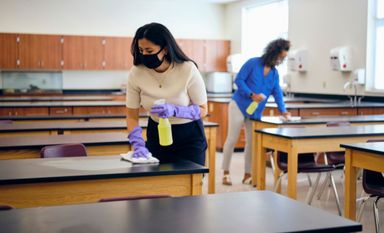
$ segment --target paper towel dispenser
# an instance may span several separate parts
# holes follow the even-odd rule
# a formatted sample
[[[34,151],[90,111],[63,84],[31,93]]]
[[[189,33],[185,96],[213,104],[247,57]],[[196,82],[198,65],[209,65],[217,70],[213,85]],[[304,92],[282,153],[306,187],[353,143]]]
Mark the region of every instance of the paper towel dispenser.
[[[330,50],[330,64],[332,69],[338,71],[352,71],[353,67],[352,66],[352,60],[351,55],[352,57],[352,52],[350,48],[348,47],[337,47],[339,48],[334,48]]]
[[[305,49],[298,49],[296,50],[292,50],[288,55],[288,66],[291,71],[301,71],[299,72],[307,71],[308,63],[308,51]]]

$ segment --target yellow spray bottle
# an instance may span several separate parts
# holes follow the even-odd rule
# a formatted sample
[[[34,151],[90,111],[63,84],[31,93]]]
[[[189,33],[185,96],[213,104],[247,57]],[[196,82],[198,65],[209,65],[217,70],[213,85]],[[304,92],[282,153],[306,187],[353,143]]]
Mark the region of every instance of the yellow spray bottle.
[[[159,144],[162,146],[167,146],[172,145],[173,142],[171,125],[168,118],[159,118],[158,130],[159,138]],[[165,104],[165,100],[163,99],[162,99],[155,101],[155,105],[161,104]]]
[[[246,112],[250,115],[252,115],[254,113],[258,106],[259,102],[255,101],[251,101],[253,102],[247,107]],[[262,95],[263,99],[264,99],[267,97],[263,94],[259,94]]]

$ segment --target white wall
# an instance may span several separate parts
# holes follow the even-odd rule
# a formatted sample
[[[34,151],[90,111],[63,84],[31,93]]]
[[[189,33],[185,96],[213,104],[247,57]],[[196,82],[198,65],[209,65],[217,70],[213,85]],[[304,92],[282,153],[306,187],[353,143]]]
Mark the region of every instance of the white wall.
[[[304,93],[317,93],[344,94],[353,93],[352,88],[344,92],[343,87],[344,83],[350,80],[351,73],[343,73],[331,70],[329,63],[329,50],[335,47],[344,46],[352,47],[353,63],[354,68],[365,68],[366,64],[367,10],[367,0],[289,0],[289,37],[292,42],[293,48],[308,48],[309,64],[308,71],[304,74],[292,73],[291,84],[293,91]],[[363,88],[359,91],[362,92]]]
[[[224,30],[224,5],[215,4],[200,0],[93,0],[0,0],[0,32],[11,32],[77,35],[100,35],[123,36],[133,36],[137,28],[147,23],[154,22],[162,23],[167,26],[176,38],[207,39],[225,39]],[[64,87],[73,89],[77,86],[86,88],[88,84],[80,82],[75,75],[92,76],[94,81],[88,85],[90,89],[120,88],[122,83],[121,72],[99,72],[88,72],[64,72]],[[0,89],[1,87],[1,72],[0,74]]]
[[[339,46],[350,46],[353,51],[353,63],[356,68],[365,68],[366,58],[367,14],[368,0],[289,0],[289,38],[293,45],[292,49],[299,48],[307,48],[309,52],[309,70],[305,74],[291,73],[290,79],[293,92],[305,93],[334,94],[339,94],[344,95],[352,92],[351,88],[344,92],[343,87],[344,83],[348,81],[350,74],[343,74],[339,72],[335,72],[330,69],[328,57],[330,49]],[[272,0],[247,0],[226,5],[225,9],[226,25],[225,35],[231,39],[232,43],[232,53],[241,52],[241,16],[243,7],[253,5],[265,3]],[[364,92],[363,87],[358,92]]]
[[[215,4],[204,1],[184,0],[82,0],[32,0],[0,0],[0,32],[15,32],[38,33],[94,35],[123,35],[132,36],[137,28],[147,23],[155,21],[165,24],[171,31],[175,37],[186,38],[206,38],[219,39],[223,38],[224,25],[223,20],[224,14],[224,6],[219,4]]]

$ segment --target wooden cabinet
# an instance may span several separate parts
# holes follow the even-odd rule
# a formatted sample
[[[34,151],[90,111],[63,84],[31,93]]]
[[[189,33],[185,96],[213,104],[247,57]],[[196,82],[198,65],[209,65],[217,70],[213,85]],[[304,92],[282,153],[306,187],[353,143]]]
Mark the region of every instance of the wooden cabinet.
[[[83,107],[73,107],[73,115],[118,115],[124,114],[126,111],[125,107],[123,106],[100,106],[90,107],[87,106]]]
[[[61,36],[53,35],[39,35],[23,34],[19,36],[19,68],[24,69],[54,70],[61,69],[62,53],[62,49]]]
[[[299,110],[300,114],[300,116],[350,116],[357,115],[357,109],[355,108],[320,108],[318,109],[301,109]]]
[[[18,57],[18,51],[17,36],[16,34],[12,34],[0,33],[0,70],[9,69],[16,69],[18,65],[17,63]]]
[[[208,102],[209,121],[218,123],[219,125],[217,129],[216,145],[216,149],[220,151],[222,151],[227,136],[228,128],[228,107],[229,103]],[[235,146],[235,149],[243,149],[245,145],[245,130],[243,126],[238,141]]]
[[[131,48],[132,38],[114,37],[106,37],[104,45],[104,69],[109,70],[127,70],[131,68],[133,64],[133,58],[131,52]]]
[[[202,70],[204,66],[205,58],[204,40],[181,39],[180,39],[178,39],[177,42],[180,47],[184,53],[198,65],[199,70]]]
[[[104,40],[102,37],[82,36],[64,36],[63,50],[64,70],[99,70],[103,69],[104,55]]]
[[[230,42],[226,40],[206,40],[205,43],[205,54],[204,71],[209,72],[215,71],[219,71],[223,72],[227,71],[226,62],[226,60],[230,53]]]
[[[72,107],[50,107],[49,110],[49,115],[72,115],[73,110]]]
[[[280,116],[281,114],[278,110],[277,108],[266,107],[264,110],[262,115],[265,116]],[[287,111],[291,113],[292,116],[299,116],[299,110],[297,109],[288,109]]]
[[[39,107],[23,108],[19,107],[21,108],[14,107],[16,108],[0,108],[0,116],[41,116],[48,115],[48,108],[46,107]]]
[[[15,34],[0,33],[0,69],[21,69],[44,70],[128,70],[132,66],[133,60],[130,50],[132,41],[132,38],[126,37],[77,36],[46,35],[26,34],[19,35]],[[188,57],[195,61],[198,66],[200,71],[206,72],[221,71],[226,71],[226,59],[230,52],[230,42],[227,40],[216,40],[178,39],[178,44]]]
[[[230,41],[226,40],[200,40],[182,39],[177,40],[179,45],[185,54],[197,63],[198,67],[200,71],[208,72],[219,71],[227,71],[226,64],[226,60],[230,52]]]
[[[356,110],[358,111],[358,115],[380,115],[384,114],[384,108],[360,108],[360,107]]]

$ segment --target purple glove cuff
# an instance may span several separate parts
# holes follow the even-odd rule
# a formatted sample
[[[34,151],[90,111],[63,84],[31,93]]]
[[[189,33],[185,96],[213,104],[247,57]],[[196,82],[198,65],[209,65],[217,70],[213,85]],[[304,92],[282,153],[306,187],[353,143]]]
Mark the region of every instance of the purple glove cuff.
[[[142,136],[142,130],[140,126],[137,126],[129,133],[128,138],[132,146],[136,147],[145,146],[145,142]]]
[[[153,114],[158,114],[159,117],[164,118],[174,117],[181,118],[189,119],[193,120],[197,120],[201,118],[200,115],[200,108],[199,106],[194,104],[189,106],[182,106],[170,104],[162,104],[160,105],[156,105],[152,107],[151,112]]]
[[[201,114],[200,108],[198,105],[192,104],[194,105],[186,106],[175,106],[175,116],[179,118],[191,119],[192,120],[197,120],[201,118],[200,114]]]

